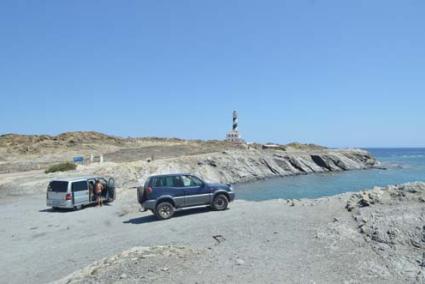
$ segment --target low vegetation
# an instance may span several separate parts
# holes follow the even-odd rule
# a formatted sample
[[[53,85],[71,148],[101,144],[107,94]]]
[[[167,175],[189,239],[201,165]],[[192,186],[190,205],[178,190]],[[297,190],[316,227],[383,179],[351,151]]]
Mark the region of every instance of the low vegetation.
[[[46,175],[47,173],[60,172],[74,170],[78,167],[77,166],[75,163],[69,162],[63,162],[65,163],[56,164],[51,166],[47,169],[45,171]]]
[[[285,145],[284,144],[284,149],[287,150],[298,150],[303,151],[320,150],[324,150],[328,148],[319,145],[313,144],[304,144],[295,142]]]

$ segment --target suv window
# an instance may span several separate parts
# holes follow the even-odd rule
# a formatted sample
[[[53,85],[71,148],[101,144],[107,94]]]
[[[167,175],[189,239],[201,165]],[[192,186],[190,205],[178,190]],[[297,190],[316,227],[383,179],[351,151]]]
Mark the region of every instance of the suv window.
[[[152,179],[151,186],[154,187],[162,187],[162,181],[160,177],[155,177],[153,178]]]
[[[183,185],[180,179],[180,177],[174,176],[164,176],[162,177],[157,177],[153,178],[152,182],[152,186],[155,187],[183,187]]]
[[[151,179],[149,178],[145,181],[144,188],[145,189],[146,189],[150,186],[152,186],[150,185],[154,183],[152,183],[153,182],[153,179],[152,181],[151,183],[151,181]]]
[[[191,176],[192,181],[195,187],[196,186],[202,186],[204,183],[202,180],[194,176]]]
[[[175,176],[174,175],[173,180],[174,187],[184,187],[184,181],[183,181],[181,176]]]
[[[81,182],[76,182],[72,183],[72,192],[75,192],[88,190],[88,185],[86,181],[79,181]]]
[[[183,176],[181,177],[184,185],[184,187],[195,187],[200,186],[204,183],[201,180],[193,176]]]

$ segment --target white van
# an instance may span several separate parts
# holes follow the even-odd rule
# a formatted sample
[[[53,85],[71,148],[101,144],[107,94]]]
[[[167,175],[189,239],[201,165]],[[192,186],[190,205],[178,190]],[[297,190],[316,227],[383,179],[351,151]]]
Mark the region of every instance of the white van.
[[[94,186],[96,181],[100,181],[104,186],[104,189],[100,197],[106,202],[110,202],[114,201],[116,197],[115,182],[113,178],[109,177],[84,177],[80,178],[58,179],[50,181],[47,190],[47,206],[54,209],[59,208],[64,208],[80,210],[83,206],[95,203],[96,199],[94,192]]]

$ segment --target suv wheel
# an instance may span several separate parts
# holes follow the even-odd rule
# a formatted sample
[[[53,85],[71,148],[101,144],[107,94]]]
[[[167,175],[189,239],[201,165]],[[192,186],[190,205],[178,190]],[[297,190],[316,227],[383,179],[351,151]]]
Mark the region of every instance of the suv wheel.
[[[223,194],[219,194],[214,198],[212,206],[214,210],[221,211],[227,209],[228,205],[229,202],[227,197]]]
[[[163,220],[171,218],[174,214],[175,210],[173,205],[169,202],[161,202],[161,203],[157,205],[155,214],[159,219]]]

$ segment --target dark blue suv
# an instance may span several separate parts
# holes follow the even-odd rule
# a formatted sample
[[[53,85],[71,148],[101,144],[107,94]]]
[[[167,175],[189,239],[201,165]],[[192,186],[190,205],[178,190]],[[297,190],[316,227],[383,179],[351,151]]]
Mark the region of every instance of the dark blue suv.
[[[206,183],[196,176],[189,174],[170,174],[168,175],[162,175],[152,176],[148,178],[143,188],[138,188],[138,201],[145,210],[150,210],[160,219],[168,219],[172,217],[176,209],[195,206],[208,205],[217,210],[223,210],[227,209],[229,202],[234,201],[235,195],[231,185]]]

